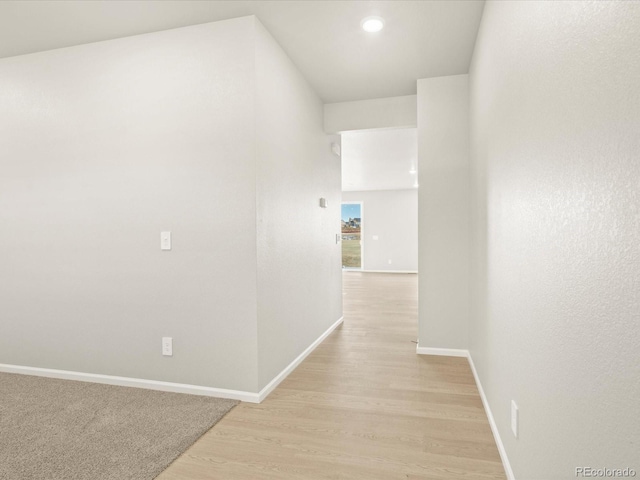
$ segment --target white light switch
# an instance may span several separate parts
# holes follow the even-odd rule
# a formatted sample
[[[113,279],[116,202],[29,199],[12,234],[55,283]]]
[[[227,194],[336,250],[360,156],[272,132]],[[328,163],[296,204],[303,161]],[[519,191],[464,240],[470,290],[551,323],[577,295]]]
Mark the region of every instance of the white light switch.
[[[372,239],[377,241],[379,239],[378,235],[373,235]]]
[[[172,356],[172,337],[163,337],[162,340],[162,355],[165,356]]]
[[[518,438],[518,432],[519,414],[519,410],[517,404],[512,399],[511,406],[511,428],[513,433],[516,438]]]
[[[169,231],[165,231],[161,232],[161,250],[171,250],[171,232]]]

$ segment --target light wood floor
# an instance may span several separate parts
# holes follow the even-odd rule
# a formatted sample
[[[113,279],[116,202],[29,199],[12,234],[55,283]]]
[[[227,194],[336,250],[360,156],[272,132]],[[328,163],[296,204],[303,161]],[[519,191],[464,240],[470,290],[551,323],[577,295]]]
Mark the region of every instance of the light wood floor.
[[[436,480],[454,478],[479,479],[505,479],[504,470],[467,360],[463,358],[419,356],[415,353],[417,333],[417,275],[358,273],[344,273],[344,325],[338,328],[261,404],[241,403],[159,476],[159,480],[349,479],[376,480],[389,479]]]

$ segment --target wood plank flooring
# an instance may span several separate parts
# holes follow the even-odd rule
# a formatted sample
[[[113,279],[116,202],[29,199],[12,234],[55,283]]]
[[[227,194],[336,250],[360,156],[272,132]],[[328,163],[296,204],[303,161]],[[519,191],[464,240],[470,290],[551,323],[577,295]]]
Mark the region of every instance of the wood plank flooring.
[[[415,354],[417,331],[417,275],[344,272],[344,322],[261,404],[241,403],[159,476],[159,480],[339,479],[368,480],[384,479],[439,480],[454,478],[479,479],[506,479],[503,468],[467,359],[462,358],[421,356]]]

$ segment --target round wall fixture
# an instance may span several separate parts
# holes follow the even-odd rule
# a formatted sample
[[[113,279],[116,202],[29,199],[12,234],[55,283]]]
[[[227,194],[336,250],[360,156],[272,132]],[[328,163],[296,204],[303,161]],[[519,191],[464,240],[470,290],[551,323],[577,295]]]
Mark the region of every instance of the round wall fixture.
[[[361,21],[361,25],[362,29],[368,32],[372,33],[380,31],[384,28],[384,21],[381,17],[375,16],[370,16],[365,18]]]

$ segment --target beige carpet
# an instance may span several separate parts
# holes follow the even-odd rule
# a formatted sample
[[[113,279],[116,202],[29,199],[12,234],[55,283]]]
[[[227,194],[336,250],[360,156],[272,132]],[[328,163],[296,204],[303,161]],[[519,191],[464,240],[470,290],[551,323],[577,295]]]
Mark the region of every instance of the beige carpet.
[[[145,480],[154,478],[238,403],[232,400],[161,392],[141,389],[0,373],[0,480]]]

